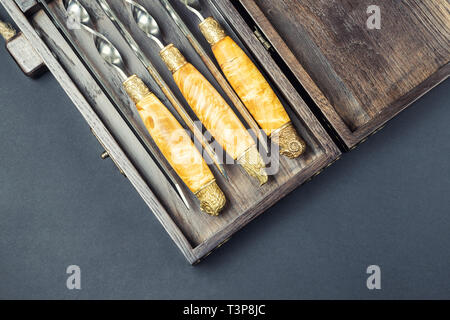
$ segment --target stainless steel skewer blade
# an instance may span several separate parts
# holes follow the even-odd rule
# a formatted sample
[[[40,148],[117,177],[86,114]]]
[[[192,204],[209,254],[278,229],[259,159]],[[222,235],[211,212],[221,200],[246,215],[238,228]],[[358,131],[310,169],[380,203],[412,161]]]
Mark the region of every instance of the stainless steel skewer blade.
[[[147,11],[144,7],[132,0],[123,0],[131,6],[132,14],[133,12],[133,17],[136,23],[141,30],[151,39],[157,43],[161,50],[165,48],[161,30],[158,24],[151,14]]]
[[[200,143],[225,179],[228,181],[229,179],[224,166],[218,156],[205,137],[199,128],[195,125],[194,121],[190,116],[162,78],[154,66],[142,51],[137,43],[122,22],[118,19],[116,15],[109,5],[106,0],[96,0],[100,5],[106,14],[118,29],[124,38],[133,50],[139,59],[143,64],[160,87],[171,103],[188,127],[193,133],[195,137]],[[139,10],[145,13],[146,9],[136,3],[134,3]],[[150,33],[152,27],[148,25],[148,29]],[[149,25],[153,25],[152,21],[148,20]],[[129,3],[131,2],[128,0],[124,0]],[[157,27],[156,21],[153,20]],[[153,31],[157,35],[157,31]]]
[[[133,17],[136,23],[141,30],[154,41],[155,41],[162,50],[165,47],[161,31],[156,21],[148,12],[144,7],[137,3],[131,0],[124,0],[131,6]]]
[[[92,35],[96,47],[101,57],[113,67],[114,67],[119,74],[122,80],[126,80],[128,77],[125,64],[120,53],[112,43],[103,35],[95,30],[94,24],[88,12],[81,3],[77,0],[64,0],[63,2],[66,10],[69,15],[74,15],[79,17],[81,27]]]
[[[104,37],[97,36],[95,39],[95,44],[98,51],[101,57],[113,67],[114,67],[121,76],[124,82],[129,76],[125,73],[125,66],[122,58],[119,52],[112,44],[109,40]]]
[[[178,0],[180,1],[192,12],[199,18],[201,22],[205,20],[204,16],[201,13],[201,5],[199,1],[200,0]]]

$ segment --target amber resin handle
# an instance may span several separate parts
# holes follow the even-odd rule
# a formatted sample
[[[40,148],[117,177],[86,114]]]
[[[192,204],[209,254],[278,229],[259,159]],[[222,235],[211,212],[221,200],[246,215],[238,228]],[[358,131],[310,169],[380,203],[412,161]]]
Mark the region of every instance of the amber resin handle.
[[[192,141],[188,134],[172,114],[156,96],[150,92],[141,79],[134,75],[127,79],[124,83],[124,87],[129,95],[135,103],[139,113],[144,123],[152,138],[164,156],[179,176],[191,191],[199,198],[201,209],[211,215],[218,215],[226,203],[225,196],[215,182],[215,179],[211,171]]]
[[[228,104],[212,85],[192,64],[188,63],[178,49],[171,44],[161,51],[161,56],[164,61],[173,74],[174,80],[188,103],[199,119],[215,139],[232,158],[238,161],[249,174],[257,178],[262,185],[267,181],[267,175],[264,170],[264,164],[260,156],[257,152],[255,142],[243,124]],[[249,158],[253,158],[253,163],[249,163]],[[247,156],[251,153],[252,157]]]
[[[213,53],[226,77],[246,107],[266,134],[274,140],[280,145],[280,153],[292,158],[299,157],[304,151],[306,146],[303,140],[299,136],[291,123],[291,120],[284,107],[271,87],[260,71],[242,49],[236,44],[234,40],[227,36],[224,30],[214,18],[211,17],[206,19],[200,24],[200,28],[205,37],[211,45]]]

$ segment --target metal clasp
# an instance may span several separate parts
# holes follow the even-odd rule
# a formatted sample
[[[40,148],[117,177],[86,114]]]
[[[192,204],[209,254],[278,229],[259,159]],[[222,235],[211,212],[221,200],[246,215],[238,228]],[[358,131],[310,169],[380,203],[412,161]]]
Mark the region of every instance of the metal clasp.
[[[101,155],[100,154],[101,159],[106,160],[104,159],[110,158],[120,173],[121,174],[125,177],[126,177],[126,175],[125,173],[118,164],[113,157],[111,157],[108,151],[106,151],[107,148],[105,146],[99,138],[95,132],[91,127],[90,129],[91,131],[94,136],[105,150]]]

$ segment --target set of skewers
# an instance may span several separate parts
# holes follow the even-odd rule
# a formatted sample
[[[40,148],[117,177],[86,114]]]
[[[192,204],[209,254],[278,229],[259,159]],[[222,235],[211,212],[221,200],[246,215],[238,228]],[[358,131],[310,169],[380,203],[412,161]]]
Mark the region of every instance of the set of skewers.
[[[135,105],[144,124],[154,142],[173,170],[164,170],[172,182],[177,180],[171,174],[174,170],[178,176],[199,200],[201,210],[211,215],[218,215],[226,203],[226,198],[206,162],[188,134],[172,113],[139,77],[130,71],[120,52],[108,38],[98,31],[89,13],[80,0],[62,0],[67,14],[78,17],[81,28],[91,35],[98,53],[120,77],[126,92]],[[202,8],[199,0],[173,0],[180,1],[192,12],[193,18],[198,19],[200,30],[210,45],[214,56],[228,83],[222,76],[219,80],[228,93],[235,95],[236,107],[244,119],[255,133],[261,144],[265,141],[262,132],[278,145],[280,154],[292,159],[300,157],[305,150],[306,145],[293,126],[290,118],[274,91],[253,62],[232,38],[228,36],[218,21],[212,17],[205,18],[202,13]],[[117,0],[122,2],[132,13],[133,21],[146,36],[157,44],[160,49],[160,57],[172,74],[174,81],[193,112],[223,150],[253,178],[258,180],[260,185],[265,184],[268,180],[264,162],[260,154],[255,140],[227,102],[209,81],[183,55],[175,45],[166,43],[163,33],[157,22],[144,5],[132,0]],[[166,96],[175,110],[222,174],[226,177],[226,173],[223,163],[185,108],[172,93],[122,21],[117,16],[106,0],[96,0]],[[179,28],[188,38],[194,49],[202,58],[208,68],[214,73],[216,66],[206,57],[206,53],[197,40],[192,38],[187,27],[167,0],[159,0]],[[176,189],[185,204],[189,207],[182,190],[176,182]],[[49,14],[50,10],[45,0],[39,0]],[[165,162],[161,161],[158,165],[165,167]]]

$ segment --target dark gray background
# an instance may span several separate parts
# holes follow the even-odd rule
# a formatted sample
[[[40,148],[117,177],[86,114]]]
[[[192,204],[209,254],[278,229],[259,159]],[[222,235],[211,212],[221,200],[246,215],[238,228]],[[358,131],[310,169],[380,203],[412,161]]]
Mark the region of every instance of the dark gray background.
[[[386,128],[338,162],[310,183],[298,189],[236,235],[225,245],[195,268],[189,265],[128,181],[118,173],[110,160],[100,160],[101,148],[78,112],[51,75],[47,74],[38,80],[31,80],[23,76],[5,50],[0,49],[0,298],[62,298],[67,299],[118,298],[179,299],[283,299],[314,298],[334,299],[425,298],[450,298],[450,162],[450,114],[449,81],[441,85],[388,124]],[[366,268],[374,263],[382,268],[382,291],[369,291],[366,287]],[[74,263],[82,269],[82,291],[69,291],[66,287],[66,268]],[[1,7],[0,18],[7,18]]]

